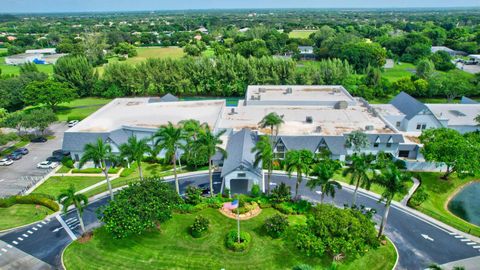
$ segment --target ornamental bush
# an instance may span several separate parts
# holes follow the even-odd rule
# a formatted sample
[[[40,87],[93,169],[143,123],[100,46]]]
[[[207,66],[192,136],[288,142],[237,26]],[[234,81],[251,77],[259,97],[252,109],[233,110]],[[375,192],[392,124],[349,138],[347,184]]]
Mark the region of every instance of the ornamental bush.
[[[199,204],[202,200],[201,194],[202,196],[202,191],[200,188],[193,186],[188,186],[185,193],[185,199],[184,199],[187,204],[195,205]]]
[[[249,244],[251,241],[251,237],[249,233],[244,231],[240,231],[240,242],[238,242],[238,237],[237,230],[231,230],[226,236],[226,246],[227,248],[236,252],[242,252],[248,249]]]
[[[271,237],[276,238],[280,237],[285,231],[288,227],[289,223],[288,222],[288,218],[283,215],[277,214],[271,217],[270,217],[265,220],[264,227],[267,232]]]
[[[190,232],[193,237],[198,238],[203,236],[206,231],[207,233],[209,226],[209,220],[206,218],[200,215],[198,217],[197,215],[194,222],[190,227]]]
[[[270,197],[272,201],[277,203],[291,200],[291,188],[284,183],[282,181],[282,183],[274,188],[271,192],[271,193]]]
[[[409,205],[416,207],[420,206],[421,204],[427,200],[429,196],[424,187],[422,186],[420,186],[416,191],[409,201]]]
[[[260,186],[256,184],[252,186],[251,192],[251,196],[254,197],[259,197],[261,194]]]
[[[18,195],[12,196],[2,199],[0,197],[0,208],[7,208],[13,205],[18,204],[32,204],[45,206],[55,212],[59,210],[59,205],[55,202],[54,197],[51,196],[46,194],[38,194],[33,193],[28,195],[22,196]]]

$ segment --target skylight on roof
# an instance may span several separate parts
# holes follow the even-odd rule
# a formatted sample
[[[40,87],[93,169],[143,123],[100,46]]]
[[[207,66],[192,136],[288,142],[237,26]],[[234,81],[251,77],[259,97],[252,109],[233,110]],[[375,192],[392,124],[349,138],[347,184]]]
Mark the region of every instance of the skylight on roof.
[[[465,114],[464,113],[457,110],[449,110],[450,113],[457,117],[462,117],[467,115]]]

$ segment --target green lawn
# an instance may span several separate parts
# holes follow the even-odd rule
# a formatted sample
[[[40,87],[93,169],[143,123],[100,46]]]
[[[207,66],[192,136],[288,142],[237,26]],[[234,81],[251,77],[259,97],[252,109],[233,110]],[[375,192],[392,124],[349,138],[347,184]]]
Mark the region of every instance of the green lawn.
[[[59,108],[57,112],[57,117],[58,115],[60,121],[75,120],[81,120],[85,118],[103,106],[111,101],[111,99],[99,98],[92,97],[86,98],[77,99],[67,103],[63,103],[59,105]]]
[[[209,208],[195,214],[175,214],[172,219],[161,225],[161,231],[152,231],[140,236],[134,236],[126,239],[118,240],[113,239],[103,228],[96,230],[92,239],[86,243],[75,242],[66,249],[64,255],[64,262],[67,269],[198,269],[290,269],[297,264],[306,263],[319,269],[330,265],[332,259],[326,258],[309,258],[300,253],[292,244],[281,239],[273,239],[266,235],[262,228],[263,223],[266,218],[276,213],[274,209],[264,209],[260,215],[252,219],[241,222],[241,228],[251,234],[252,242],[249,249],[242,253],[235,253],[226,249],[224,245],[225,234],[230,230],[236,228],[236,221],[225,217],[215,209]],[[390,244],[371,251],[363,258],[342,264],[338,269],[392,269],[396,257],[395,251]],[[188,233],[188,228],[199,213],[210,220],[209,234],[199,239],[192,238]]]
[[[411,181],[407,183],[407,192],[403,193],[399,193],[395,195],[394,200],[397,201],[401,201],[408,192],[408,191],[413,185],[413,181]],[[350,184],[350,176],[344,177],[343,176],[341,173],[337,173],[333,178],[338,181],[345,183]],[[377,184],[373,183],[370,188],[370,191],[376,193],[380,195],[383,193],[384,189],[383,187]]]
[[[394,67],[390,69],[385,69],[383,73],[382,74],[383,77],[388,79],[391,83],[405,77],[409,77],[415,73],[411,72],[416,68],[414,64],[408,63],[395,64]]]
[[[41,185],[32,192],[35,193],[39,193],[48,194],[56,197],[64,190],[70,187],[70,185],[73,185],[77,191],[78,191],[92,185],[104,180],[104,177],[92,177],[84,176],[86,177],[78,176],[63,176],[65,177],[57,176],[53,176],[48,179]]]
[[[460,230],[476,236],[480,236],[480,227],[470,223],[456,216],[447,210],[445,205],[448,199],[458,188],[471,181],[479,179],[477,178],[471,178],[460,179],[455,174],[450,176],[448,181],[440,179],[441,173],[424,173],[417,173],[422,186],[424,187],[429,195],[428,199],[418,207],[416,209],[434,218]]]
[[[2,70],[2,74],[4,75],[9,74],[18,75],[20,71],[20,70],[19,66],[14,66],[5,64],[5,57],[0,57],[0,69]],[[47,65],[36,65],[39,71],[48,74],[53,74],[53,65],[49,65],[51,64]]]
[[[311,34],[317,31],[315,30],[292,30],[289,34],[289,38],[298,38],[305,39],[309,38],[310,34]]]
[[[0,218],[0,231],[32,223],[43,219],[48,215],[53,213],[53,211],[43,206],[41,206],[37,209],[35,205],[27,204],[17,204],[7,208],[0,208],[0,216],[4,218]]]

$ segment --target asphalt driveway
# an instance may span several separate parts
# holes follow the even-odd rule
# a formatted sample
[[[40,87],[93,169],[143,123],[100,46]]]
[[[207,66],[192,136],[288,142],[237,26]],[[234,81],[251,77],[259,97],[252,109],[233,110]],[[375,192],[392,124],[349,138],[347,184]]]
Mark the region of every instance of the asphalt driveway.
[[[53,151],[61,148],[62,144],[64,131],[68,129],[65,123],[56,123],[51,126],[50,129],[54,134],[55,138],[44,143],[31,143],[25,147],[31,152],[19,160],[14,162],[11,166],[0,166],[0,197],[2,197],[16,194],[33,182],[49,172],[43,169],[37,169],[36,166],[39,162],[43,161],[50,156]]]

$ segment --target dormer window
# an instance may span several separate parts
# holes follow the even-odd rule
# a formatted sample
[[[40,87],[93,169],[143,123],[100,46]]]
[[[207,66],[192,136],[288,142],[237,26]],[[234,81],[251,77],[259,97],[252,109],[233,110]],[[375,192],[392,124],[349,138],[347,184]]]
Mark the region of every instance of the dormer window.
[[[377,136],[377,137],[374,143],[374,148],[378,148],[380,143],[380,137]]]
[[[392,146],[393,142],[393,138],[391,137],[390,137],[387,142],[386,147],[389,148]]]
[[[285,156],[286,148],[284,144],[281,140],[279,140],[275,147],[274,152],[275,150],[275,157],[281,159],[283,159]]]

